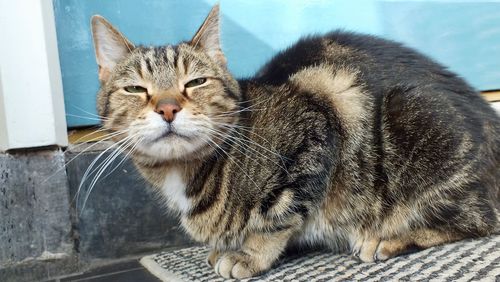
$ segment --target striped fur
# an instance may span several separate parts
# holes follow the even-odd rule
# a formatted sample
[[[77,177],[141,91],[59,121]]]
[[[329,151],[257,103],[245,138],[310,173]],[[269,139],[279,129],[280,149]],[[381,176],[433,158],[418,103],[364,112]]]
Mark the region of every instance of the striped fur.
[[[307,37],[277,55],[252,78],[236,81],[229,72],[219,44],[218,6],[215,6],[191,42],[159,47],[134,46],[101,17],[93,17],[93,30],[102,86],[98,98],[98,112],[105,117],[103,126],[114,131],[125,130],[117,139],[130,138],[135,146],[131,154],[140,172],[161,194],[170,208],[178,212],[183,229],[194,239],[213,246],[208,261],[221,276],[241,278],[255,276],[271,268],[286,248],[292,245],[322,245],[337,250],[348,250],[364,261],[384,260],[414,249],[421,249],[469,237],[489,235],[499,226],[497,212],[499,193],[500,122],[493,110],[463,80],[431,60],[396,43],[370,36],[336,31],[322,36]],[[154,109],[161,99],[175,100],[182,108],[170,125]],[[128,93],[126,86],[142,86],[148,93]],[[206,79],[201,85],[190,87],[188,82],[198,78]]]

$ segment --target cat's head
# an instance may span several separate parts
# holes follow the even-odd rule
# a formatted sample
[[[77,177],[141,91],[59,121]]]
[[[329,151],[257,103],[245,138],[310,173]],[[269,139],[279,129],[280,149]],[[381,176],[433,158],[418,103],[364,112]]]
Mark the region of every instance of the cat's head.
[[[194,36],[189,42],[158,47],[135,46],[101,16],[94,16],[91,21],[93,38],[101,85],[98,95],[98,112],[103,118],[103,126],[116,133],[119,141],[152,163],[175,160],[186,160],[202,157],[213,152],[222,141],[226,132],[237,122],[237,111],[240,94],[238,84],[227,70],[225,57],[220,47],[219,37],[219,7],[215,6]]]

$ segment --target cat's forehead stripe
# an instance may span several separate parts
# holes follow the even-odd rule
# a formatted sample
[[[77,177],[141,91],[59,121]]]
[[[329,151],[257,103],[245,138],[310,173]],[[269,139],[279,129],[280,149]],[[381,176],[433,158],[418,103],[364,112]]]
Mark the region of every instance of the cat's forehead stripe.
[[[178,54],[176,46],[170,46],[155,47],[150,47],[142,49],[140,62],[143,67],[142,70],[144,72],[146,71],[152,74],[162,68],[167,67],[167,69],[172,70],[175,68],[177,61]]]
[[[146,65],[148,69],[149,73],[153,74],[153,65],[155,65],[155,56],[154,48],[150,47],[146,52],[146,53],[144,57],[145,62],[146,60]]]
[[[187,73],[186,69],[185,60],[185,56],[180,54],[179,55],[176,63],[176,67],[181,75]]]
[[[140,79],[144,79],[144,73],[142,68],[142,64],[141,60],[134,60],[133,68],[135,69],[135,73],[137,73]]]
[[[167,46],[165,49],[166,62],[168,65],[172,70],[175,68],[175,61],[176,61],[178,56],[177,55],[176,49],[173,49],[175,48],[171,46]],[[170,63],[171,62],[173,63]]]
[[[150,59],[147,57],[146,56],[145,61],[147,69],[150,72],[148,73],[153,73],[153,71]]]
[[[187,75],[188,68],[189,66],[188,61],[185,55],[184,57],[183,55],[182,60],[182,67],[184,70],[184,74]]]
[[[172,46],[167,46],[165,50],[167,59],[168,61],[172,61],[172,62],[174,61],[174,57],[176,53],[176,52]]]

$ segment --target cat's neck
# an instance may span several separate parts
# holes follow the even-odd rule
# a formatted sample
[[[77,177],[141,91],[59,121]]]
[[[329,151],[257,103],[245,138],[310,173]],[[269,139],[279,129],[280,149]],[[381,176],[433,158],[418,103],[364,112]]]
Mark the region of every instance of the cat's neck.
[[[180,177],[184,182],[189,183],[196,173],[195,171],[199,169],[203,164],[205,160],[177,161],[169,161],[154,163],[150,163],[142,161],[141,159],[137,157],[133,159],[136,166],[145,179],[156,188],[161,188],[164,186],[165,178],[174,171],[181,176]]]
[[[207,180],[212,177],[222,177],[214,174],[221,173],[219,168],[223,167],[224,162],[219,155],[214,155],[201,160],[199,159],[188,161],[176,161],[153,164],[147,164],[139,162],[134,158],[136,166],[145,179],[152,185],[161,196],[165,197],[170,208],[183,214],[185,214],[201,200],[206,189],[218,189],[212,185],[207,185]]]

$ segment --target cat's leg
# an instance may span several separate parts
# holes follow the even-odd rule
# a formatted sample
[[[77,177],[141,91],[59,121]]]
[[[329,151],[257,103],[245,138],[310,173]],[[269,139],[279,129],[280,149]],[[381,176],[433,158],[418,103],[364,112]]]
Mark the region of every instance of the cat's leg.
[[[222,251],[212,250],[207,260],[209,264],[213,267],[216,273],[226,278],[233,278],[242,279],[258,275],[268,270],[279,257],[284,250],[292,234],[292,230],[285,230],[280,232],[276,232],[271,234],[259,233],[253,233],[248,236],[240,250],[236,251]]]
[[[382,261],[396,256],[431,247],[463,239],[465,237],[452,232],[440,231],[432,229],[421,229],[413,231],[407,235],[386,240],[368,236],[362,237],[356,241],[352,248],[353,250],[353,254],[365,262]]]
[[[460,240],[466,237],[450,231],[443,231],[432,229],[420,229],[410,233],[407,237],[399,239],[383,240],[380,243],[374,256],[374,260],[386,260],[390,258],[416,250],[420,250],[439,245]]]

